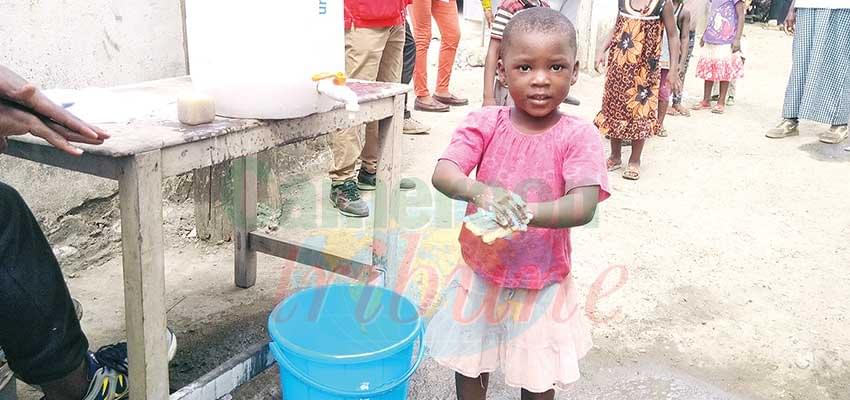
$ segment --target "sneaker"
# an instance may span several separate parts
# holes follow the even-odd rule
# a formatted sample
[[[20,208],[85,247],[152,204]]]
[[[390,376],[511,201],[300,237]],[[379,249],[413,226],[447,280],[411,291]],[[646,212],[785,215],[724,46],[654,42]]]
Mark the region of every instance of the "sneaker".
[[[728,96],[726,103],[727,106],[734,106],[736,103],[735,97],[733,96]]]
[[[427,126],[413,118],[405,118],[403,125],[403,134],[412,135],[426,134],[430,131],[430,127]]]
[[[784,119],[777,127],[770,130],[766,133],[766,137],[775,139],[782,138],[799,135],[798,122],[794,120],[788,119]]]
[[[126,341],[102,347],[95,352],[89,352],[87,357],[89,370],[88,374],[90,382],[88,390],[83,400],[117,400],[126,398],[129,394],[127,347]],[[168,328],[168,358],[170,362],[176,352],[177,344],[176,335]]]
[[[567,96],[563,101],[562,103],[565,104],[576,106],[580,106],[581,102],[576,98],[572,96]]]
[[[819,135],[819,140],[824,143],[829,144],[836,144],[840,143],[845,140],[848,136],[848,125],[840,125],[838,126],[832,126],[828,131],[824,132]]]
[[[358,184],[352,180],[348,180],[343,183],[331,187],[330,200],[332,204],[342,215],[352,217],[369,217],[369,208],[367,203],[362,199],[358,190]]]
[[[362,191],[372,191],[376,190],[376,174],[369,173],[363,169],[361,169],[358,174],[358,189]],[[400,189],[404,191],[412,190],[416,188],[416,184],[413,180],[406,178],[402,178],[399,185]]]

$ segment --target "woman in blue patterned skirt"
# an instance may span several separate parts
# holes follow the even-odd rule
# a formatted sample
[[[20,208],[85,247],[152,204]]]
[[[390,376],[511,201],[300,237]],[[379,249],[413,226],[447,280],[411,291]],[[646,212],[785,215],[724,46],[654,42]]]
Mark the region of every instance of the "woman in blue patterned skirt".
[[[785,22],[786,31],[795,35],[793,47],[793,66],[786,92],[783,111],[783,121],[776,127],[767,132],[766,136],[770,138],[781,138],[798,135],[798,120],[803,119],[827,124],[831,127],[819,135],[820,142],[831,144],[842,143],[848,136],[848,120],[850,120],[850,66],[847,62],[850,46],[850,0],[795,0],[792,4]]]

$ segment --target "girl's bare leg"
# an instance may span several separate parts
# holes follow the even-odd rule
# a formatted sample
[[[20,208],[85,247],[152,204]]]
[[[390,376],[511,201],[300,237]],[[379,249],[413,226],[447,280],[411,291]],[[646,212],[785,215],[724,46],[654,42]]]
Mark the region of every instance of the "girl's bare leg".
[[[710,104],[711,98],[711,93],[715,82],[706,80],[704,83],[704,94],[703,103],[706,104]]]
[[[622,147],[622,140],[618,139],[610,138],[611,146],[611,155],[609,158],[609,164],[613,165],[621,163],[622,157],[621,151]]]
[[[721,81],[720,84],[719,96],[718,105],[720,105],[725,106],[730,85],[730,81]]]
[[[632,152],[630,156],[629,162],[629,166],[640,167],[641,161],[641,156],[645,143],[645,139],[641,139],[637,140],[632,140]]]

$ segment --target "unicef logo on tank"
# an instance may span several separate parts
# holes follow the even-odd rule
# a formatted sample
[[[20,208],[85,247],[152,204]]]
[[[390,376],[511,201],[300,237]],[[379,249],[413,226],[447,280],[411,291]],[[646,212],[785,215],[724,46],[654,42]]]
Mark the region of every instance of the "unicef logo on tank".
[[[318,14],[321,15],[326,15],[328,12],[328,4],[327,0],[318,0]]]

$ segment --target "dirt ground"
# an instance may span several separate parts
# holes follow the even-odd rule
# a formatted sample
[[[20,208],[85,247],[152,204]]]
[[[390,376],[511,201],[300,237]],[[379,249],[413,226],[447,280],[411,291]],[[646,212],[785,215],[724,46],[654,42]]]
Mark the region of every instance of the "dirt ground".
[[[583,363],[583,379],[571,390],[557,396],[566,399],[850,399],[850,332],[847,328],[850,279],[850,216],[848,212],[850,156],[842,147],[819,144],[816,136],[825,126],[802,124],[802,136],[778,141],[765,138],[763,132],[778,122],[790,60],[791,39],[782,33],[749,25],[746,30],[747,76],[739,83],[737,104],[721,116],[704,113],[668,119],[669,137],[652,139],[646,146],[641,181],[631,182],[611,173],[612,198],[599,206],[596,220],[589,226],[574,230],[574,274],[591,319],[595,346]],[[294,288],[312,283],[307,269],[265,256],[259,258],[258,285],[248,291],[233,287],[231,244],[208,244],[186,237],[192,221],[192,202],[170,202],[165,206],[168,321],[178,334],[179,350],[170,370],[173,391],[194,380],[241,349],[267,339],[264,326],[271,308]],[[415,113],[415,117],[433,127],[430,136],[404,137],[404,174],[419,179],[421,191],[405,194],[404,253],[414,274],[408,293],[419,301],[423,292],[443,286],[459,251],[455,243],[461,206],[453,205],[427,185],[436,159],[447,144],[454,126],[481,100],[482,69],[466,66],[466,56],[477,53],[477,28],[470,23],[453,80],[456,93],[470,97],[474,105],[440,115]],[[367,221],[343,221],[323,200],[328,186],[319,172],[312,181],[282,189],[288,200],[279,231],[289,237],[308,240],[346,255],[369,256]],[[113,248],[106,262],[75,268],[69,279],[70,291],[84,306],[83,326],[93,347],[124,338],[121,259],[112,246],[96,246],[96,251]],[[453,399],[453,375],[429,360],[413,378],[410,399]],[[563,110],[590,120],[600,107],[603,77],[583,75],[573,91],[583,105]],[[234,394],[237,399],[280,398],[274,371]],[[491,399],[518,398],[518,392],[505,386],[498,375],[492,381]],[[685,85],[691,103],[703,84],[690,74]],[[98,227],[113,238],[111,217]],[[21,399],[37,398],[34,392],[20,385]],[[86,214],[108,216],[109,210],[94,209]],[[77,260],[92,254],[64,255]],[[404,274],[393,270],[392,280]]]

